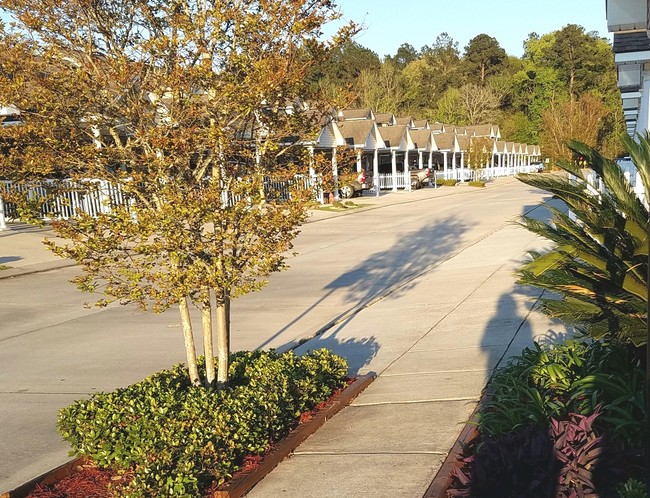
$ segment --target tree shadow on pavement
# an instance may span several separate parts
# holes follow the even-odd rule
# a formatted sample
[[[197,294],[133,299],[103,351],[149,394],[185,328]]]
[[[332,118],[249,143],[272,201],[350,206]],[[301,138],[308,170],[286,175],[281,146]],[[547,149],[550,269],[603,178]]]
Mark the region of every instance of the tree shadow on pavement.
[[[319,335],[342,322],[348,322],[356,313],[381,298],[394,298],[414,289],[417,285],[416,277],[429,269],[446,260],[458,250],[464,234],[471,226],[466,222],[450,216],[403,236],[389,249],[371,253],[359,264],[335,278],[323,288],[323,296],[262,343],[259,347],[263,348],[322,304],[326,299],[334,294],[341,296],[345,302],[339,312],[315,334]],[[295,341],[281,346],[280,350],[291,348],[296,345]]]

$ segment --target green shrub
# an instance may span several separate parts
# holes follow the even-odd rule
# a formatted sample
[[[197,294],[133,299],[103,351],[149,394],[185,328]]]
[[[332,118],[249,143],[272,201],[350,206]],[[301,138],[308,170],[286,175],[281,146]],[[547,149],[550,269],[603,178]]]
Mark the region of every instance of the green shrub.
[[[600,403],[602,413],[598,420],[600,427],[613,436],[633,446],[637,446],[645,440],[645,376],[637,361],[630,361],[629,350],[626,346],[598,341],[589,342],[570,340],[563,343],[543,347],[537,344],[532,349],[527,348],[504,367],[496,371],[488,385],[489,396],[479,412],[479,428],[483,434],[498,435],[532,423],[545,427],[551,418],[564,419],[570,414],[591,415]]]
[[[437,180],[437,185],[442,186],[455,186],[458,182],[457,180],[453,179],[441,179]]]
[[[468,185],[474,187],[485,187],[486,185],[487,184],[483,181],[473,180],[475,181],[472,181],[468,182]]]
[[[155,496],[197,496],[213,481],[223,483],[237,471],[246,455],[260,455],[297,424],[300,414],[311,409],[344,384],[347,368],[345,360],[325,350],[318,350],[298,358],[291,352],[280,355],[273,352],[240,352],[232,355],[230,369],[231,382],[228,388],[221,391],[191,386],[182,364],[155,374],[136,384],[107,393],[99,393],[86,400],[77,401],[60,412],[58,422],[59,433],[72,445],[72,454],[89,456],[101,467],[115,467],[132,471],[134,476],[127,488],[119,491],[120,496],[140,497]]]
[[[644,482],[636,479],[630,478],[626,482],[619,486],[618,493],[620,498],[647,498],[647,493],[646,486]]]

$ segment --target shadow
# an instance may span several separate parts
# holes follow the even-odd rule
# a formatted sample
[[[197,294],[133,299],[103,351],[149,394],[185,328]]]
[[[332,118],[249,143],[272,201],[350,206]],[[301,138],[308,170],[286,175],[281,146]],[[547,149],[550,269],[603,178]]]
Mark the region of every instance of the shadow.
[[[370,363],[377,354],[380,348],[379,344],[374,336],[368,337],[367,338],[339,340],[333,335],[316,337],[295,350],[297,354],[302,354],[314,350],[325,348],[338,355],[346,359],[348,366],[348,375],[352,377],[359,375]]]
[[[21,260],[24,258],[17,256],[0,256],[0,264],[4,264]]]
[[[350,318],[364,308],[381,298],[396,298],[411,290],[416,286],[415,278],[451,256],[459,245],[463,234],[471,226],[462,220],[452,217],[447,217],[404,236],[389,249],[369,254],[366,258],[355,267],[335,278],[323,288],[322,296],[257,347],[263,348],[291,327],[303,319],[333,294],[340,295],[345,302],[339,314],[335,316],[324,326],[316,332],[317,336],[337,325],[341,322]],[[290,348],[293,344],[289,343],[277,348],[281,350]]]

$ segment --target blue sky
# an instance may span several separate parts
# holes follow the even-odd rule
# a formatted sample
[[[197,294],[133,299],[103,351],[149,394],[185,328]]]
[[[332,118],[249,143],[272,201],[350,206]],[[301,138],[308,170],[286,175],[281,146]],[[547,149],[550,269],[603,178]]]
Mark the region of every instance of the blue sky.
[[[589,31],[598,31],[601,36],[612,40],[607,31],[605,12],[605,0],[387,0],[335,0],[345,18],[365,24],[366,28],[357,38],[358,43],[374,51],[381,57],[394,54],[402,43],[409,43],[419,50],[424,45],[431,45],[439,33],[446,32],[458,43],[461,53],[471,38],[479,34],[484,33],[496,38],[508,54],[520,57],[523,53],[522,43],[532,31],[541,35],[557,30],[568,24],[579,24]]]

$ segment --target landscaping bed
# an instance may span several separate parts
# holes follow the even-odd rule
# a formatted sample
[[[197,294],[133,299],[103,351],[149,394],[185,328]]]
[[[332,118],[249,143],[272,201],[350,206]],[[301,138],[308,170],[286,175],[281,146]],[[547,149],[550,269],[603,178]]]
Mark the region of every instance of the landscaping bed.
[[[71,444],[74,453],[85,458],[71,464],[59,482],[68,487],[69,495],[49,486],[36,486],[31,498],[47,498],[69,496],[241,496],[328,418],[348,403],[373,380],[371,375],[353,381],[346,378],[347,366],[344,360],[323,349],[299,357],[290,352],[280,355],[273,352],[244,352],[233,355],[230,371],[232,375],[229,387],[221,391],[191,386],[182,365],[160,372],[134,385],[108,393],[99,393],[86,400],[78,401],[60,412],[59,431]],[[27,495],[23,486],[8,495],[12,498]],[[92,486],[98,486],[104,491],[88,494]],[[82,489],[81,494],[74,494],[74,489]]]
[[[633,498],[646,497],[644,460],[645,450],[645,376],[636,348],[598,341],[568,341],[554,346],[528,348],[493,375],[485,394],[472,419],[461,435],[425,496],[429,498],[472,497],[524,497],[531,498],[610,497]]]

